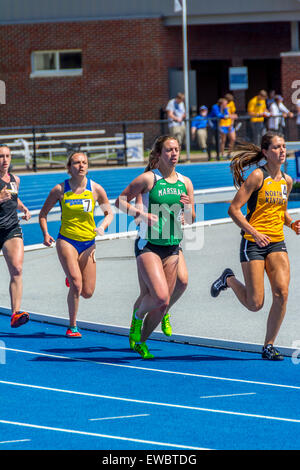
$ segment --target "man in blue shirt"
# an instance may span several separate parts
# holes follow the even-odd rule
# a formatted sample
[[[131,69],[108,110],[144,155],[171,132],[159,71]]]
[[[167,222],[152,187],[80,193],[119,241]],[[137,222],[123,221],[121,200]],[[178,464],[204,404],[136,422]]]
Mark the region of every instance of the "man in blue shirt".
[[[203,105],[204,106],[200,106],[198,115],[194,117],[191,123],[191,136],[193,140],[197,138],[198,147],[203,151],[206,151],[207,147],[207,135],[208,113],[208,109],[207,107]]]
[[[217,119],[210,120],[211,125],[215,130],[217,127],[218,123],[218,119],[227,118],[229,117],[229,113],[227,107],[228,101],[224,98],[220,98],[217,103],[213,105],[209,114],[210,119],[211,118],[219,118]]]

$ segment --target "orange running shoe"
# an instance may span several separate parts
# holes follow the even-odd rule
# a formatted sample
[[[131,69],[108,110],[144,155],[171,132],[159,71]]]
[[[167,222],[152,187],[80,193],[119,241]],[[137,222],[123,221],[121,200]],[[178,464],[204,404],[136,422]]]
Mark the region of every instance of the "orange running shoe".
[[[80,332],[79,332],[77,327],[70,327],[66,332],[66,336],[70,338],[81,338],[82,336]]]
[[[18,311],[13,314],[11,318],[11,327],[14,328],[20,327],[22,325],[28,322],[29,320],[29,315],[27,312],[23,311],[22,312]]]

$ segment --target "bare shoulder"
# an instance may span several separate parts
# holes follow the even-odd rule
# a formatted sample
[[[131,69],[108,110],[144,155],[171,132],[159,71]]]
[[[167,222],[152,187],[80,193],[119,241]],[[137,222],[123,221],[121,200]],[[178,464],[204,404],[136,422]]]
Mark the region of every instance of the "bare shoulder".
[[[193,187],[193,184],[190,178],[184,175],[182,175],[184,179],[184,181],[187,187]]]
[[[56,184],[51,190],[50,193],[51,195],[59,197],[63,195],[64,191],[64,182]]]
[[[258,169],[253,170],[247,178],[244,184],[248,187],[251,187],[253,190],[257,189],[262,185],[263,181],[263,173],[261,169],[257,168]]]

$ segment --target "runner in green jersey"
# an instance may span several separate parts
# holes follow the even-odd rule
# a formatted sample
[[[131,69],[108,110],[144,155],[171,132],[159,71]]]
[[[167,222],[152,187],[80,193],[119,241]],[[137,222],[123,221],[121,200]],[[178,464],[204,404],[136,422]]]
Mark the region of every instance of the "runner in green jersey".
[[[168,136],[161,136],[155,142],[151,153],[147,170],[129,184],[116,201],[116,206],[125,212],[140,218],[140,232],[136,244],[136,251],[138,274],[148,288],[135,313],[135,327],[131,335],[135,343],[135,350],[145,359],[153,358],[145,342],[160,322],[167,310],[177,277],[179,246],[182,236],[181,226],[183,217],[186,223],[192,223],[195,217],[193,191],[193,186],[189,178],[179,175],[176,171],[176,165],[179,159],[180,147],[178,142],[175,138]],[[143,196],[143,208],[132,206],[129,202],[140,194]]]

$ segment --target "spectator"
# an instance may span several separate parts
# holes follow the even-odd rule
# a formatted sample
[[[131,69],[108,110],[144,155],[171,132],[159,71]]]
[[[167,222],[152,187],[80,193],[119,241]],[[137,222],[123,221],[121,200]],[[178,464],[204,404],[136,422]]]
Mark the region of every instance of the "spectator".
[[[270,90],[269,92],[269,96],[266,100],[266,105],[268,110],[270,111],[270,107],[273,102],[274,104],[276,92],[275,90]]]
[[[191,123],[191,136],[193,141],[196,137],[198,146],[202,151],[206,151],[207,147],[207,132],[208,116],[207,118],[208,113],[208,109],[206,106],[202,105],[199,109],[199,114],[194,117]]]
[[[251,117],[250,122],[252,133],[252,139],[255,144],[259,146],[260,144],[261,138],[263,134],[264,126],[264,118],[270,114],[267,110],[266,104],[267,94],[265,90],[260,90],[257,95],[252,98],[248,103],[247,109],[248,113]]]
[[[215,139],[217,150],[217,156],[219,153],[219,149],[221,152],[222,155],[224,150],[222,146],[222,139],[221,142],[221,147],[219,140],[219,130],[221,131],[221,135],[226,132],[226,129],[222,129],[219,124],[220,120],[224,119],[228,119],[232,117],[229,113],[227,106],[228,102],[226,98],[220,98],[216,104],[212,106],[211,110],[208,117],[213,118],[209,123],[212,129],[209,129],[208,140],[209,144],[208,145],[208,150],[209,158],[210,160],[211,146],[213,139]]]
[[[183,93],[178,93],[177,96],[169,101],[166,108],[168,119],[169,132],[171,136],[176,137],[181,146],[184,141],[186,129],[184,120],[186,116],[185,106],[184,102],[184,98],[185,98]]]
[[[293,118],[293,113],[291,113],[283,103],[283,97],[280,95],[275,95],[274,101],[270,107],[270,113],[271,117],[269,119],[269,130],[275,131],[279,133],[284,134],[285,126],[285,117]]]
[[[233,148],[236,138],[235,128],[234,125],[234,121],[237,117],[236,112],[236,108],[233,95],[229,93],[227,93],[224,98],[227,100],[227,106],[228,113],[230,117],[225,119],[221,119],[219,123],[220,129],[220,151],[222,156],[224,153],[227,137],[229,142],[228,148],[229,146],[229,156]]]

